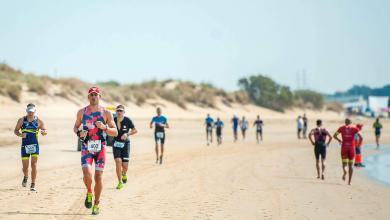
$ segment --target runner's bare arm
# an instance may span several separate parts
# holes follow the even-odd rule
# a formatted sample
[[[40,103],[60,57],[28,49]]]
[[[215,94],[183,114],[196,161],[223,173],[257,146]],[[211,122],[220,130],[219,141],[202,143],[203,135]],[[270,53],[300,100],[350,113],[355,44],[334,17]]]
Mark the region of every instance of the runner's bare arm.
[[[82,122],[81,123],[82,119],[82,110],[79,110],[77,113],[76,119],[73,130],[75,134],[76,133],[77,135],[80,126]]]
[[[150,123],[150,127],[152,130],[153,126],[153,119]]]
[[[312,145],[316,144],[315,143],[313,140],[314,130],[311,130],[308,137],[309,137],[309,139]]]
[[[14,134],[17,136],[22,137],[22,133],[20,131],[21,127],[23,123],[23,118],[20,118],[17,123],[14,130]]]
[[[328,147],[333,138],[332,137],[328,131],[326,131],[327,133],[328,139],[329,139],[327,143]]]
[[[333,136],[333,138],[339,142],[341,145],[342,141],[338,138],[339,133],[340,132],[336,131]]]
[[[170,128],[168,123],[166,121],[165,128]]]
[[[109,136],[116,137],[118,134],[118,132],[114,121],[111,112],[107,111],[105,111],[106,119],[106,126],[105,131]]]
[[[47,130],[43,121],[39,119],[38,118],[39,128],[41,131],[41,133],[43,136],[47,135]]]
[[[131,129],[131,130],[128,134],[129,136],[132,135],[136,134],[138,132],[136,128],[135,128]]]

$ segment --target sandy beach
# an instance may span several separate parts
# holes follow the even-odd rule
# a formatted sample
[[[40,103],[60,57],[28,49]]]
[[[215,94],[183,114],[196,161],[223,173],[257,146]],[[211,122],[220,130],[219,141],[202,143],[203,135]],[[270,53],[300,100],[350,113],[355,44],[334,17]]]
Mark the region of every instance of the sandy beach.
[[[73,123],[78,106],[64,101],[49,100],[37,110],[47,124],[49,135],[41,138],[41,153],[38,164],[37,194],[21,187],[22,174],[21,169],[19,140],[12,132],[18,117],[24,115],[24,105],[7,105],[8,100],[2,100],[2,106],[9,106],[0,109],[1,129],[0,165],[3,169],[0,173],[0,219],[210,219],[388,219],[390,215],[390,187],[367,178],[361,169],[356,169],[351,187],[341,180],[340,148],[334,141],[329,148],[325,181],[317,180],[315,171],[313,149],[307,140],[297,140],[295,132],[295,117],[301,112],[297,110],[284,114],[249,106],[241,109],[226,109],[214,110],[193,108],[185,111],[167,103],[164,112],[169,119],[171,127],[167,134],[165,160],[163,165],[156,165],[152,132],[148,127],[149,120],[154,113],[154,107],[131,107],[127,113],[133,120],[139,132],[131,141],[131,157],[129,171],[129,181],[122,190],[116,190],[115,166],[113,162],[112,149],[108,149],[107,162],[104,174],[104,186],[101,202],[101,214],[97,216],[90,216],[91,211],[84,207],[85,188],[83,184],[80,163],[80,152],[76,152],[76,138],[72,132]],[[240,115],[246,114],[252,124],[256,114],[260,113],[265,120],[264,141],[260,144],[256,144],[253,127],[249,130],[247,139],[233,143],[231,125],[228,120],[234,112]],[[206,147],[203,122],[206,112],[210,112],[214,116],[221,116],[225,122],[223,145],[219,146],[215,143]],[[323,115],[325,126],[333,133],[342,122],[344,117],[332,113],[308,112],[310,127],[314,127],[314,120]],[[365,124],[363,134],[366,144],[374,143],[371,119],[353,119]],[[382,142],[389,143],[390,122],[385,121]],[[364,154],[373,154],[375,150],[366,150]]]

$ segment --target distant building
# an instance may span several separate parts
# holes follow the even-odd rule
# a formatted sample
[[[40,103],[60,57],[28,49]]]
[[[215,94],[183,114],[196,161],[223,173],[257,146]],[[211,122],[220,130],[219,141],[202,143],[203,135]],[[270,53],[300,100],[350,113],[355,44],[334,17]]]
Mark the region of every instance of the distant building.
[[[369,112],[370,116],[375,117],[382,116],[386,117],[388,116],[389,104],[389,97],[387,96],[369,96],[368,99],[368,105],[367,112]]]

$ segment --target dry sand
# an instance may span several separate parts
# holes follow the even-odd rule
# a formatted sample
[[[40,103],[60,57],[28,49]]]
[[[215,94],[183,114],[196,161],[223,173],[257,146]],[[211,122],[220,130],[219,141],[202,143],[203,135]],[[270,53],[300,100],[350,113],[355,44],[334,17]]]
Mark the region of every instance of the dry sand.
[[[313,151],[307,140],[297,140],[295,134],[295,118],[302,110],[297,110],[282,114],[251,106],[231,108],[223,107],[219,110],[210,110],[191,107],[187,112],[169,103],[164,103],[164,112],[170,120],[171,128],[167,133],[165,161],[163,165],[156,165],[152,132],[148,127],[149,119],[154,113],[154,107],[148,106],[142,108],[133,106],[128,111],[140,133],[132,138],[129,174],[129,181],[122,190],[116,190],[115,170],[111,147],[108,151],[106,168],[104,174],[104,188],[101,200],[101,214],[93,218],[83,204],[85,193],[80,164],[80,153],[76,151],[76,139],[72,132],[73,123],[78,106],[64,100],[48,99],[38,106],[39,115],[46,122],[50,135],[41,138],[41,153],[38,164],[39,170],[37,184],[38,193],[33,193],[21,187],[22,174],[21,169],[19,139],[12,134],[17,118],[24,114],[24,105],[16,104],[0,97],[0,131],[2,143],[0,150],[0,219],[210,219],[390,219],[390,188],[366,178],[362,170],[356,170],[352,186],[348,186],[341,178],[339,147],[334,143],[329,149],[325,182],[316,178]],[[256,144],[253,127],[249,130],[247,139],[233,143],[231,125],[227,120],[234,113],[250,116],[251,123],[256,114],[261,113],[265,121],[264,142]],[[225,120],[224,143],[220,146],[206,146],[203,123],[206,112],[221,116]],[[343,117],[333,113],[315,112],[306,111],[312,127],[317,117],[325,118],[325,125],[333,132],[341,122]],[[366,138],[365,143],[373,143],[371,120],[359,119],[366,127],[363,134]],[[385,122],[383,141],[389,143],[390,122]],[[373,153],[369,150],[364,153]]]

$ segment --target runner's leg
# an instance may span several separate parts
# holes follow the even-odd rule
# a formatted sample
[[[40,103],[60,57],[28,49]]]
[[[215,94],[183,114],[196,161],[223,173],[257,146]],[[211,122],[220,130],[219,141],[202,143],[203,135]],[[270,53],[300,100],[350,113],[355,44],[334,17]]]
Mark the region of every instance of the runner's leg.
[[[100,171],[96,170],[95,173],[94,177],[95,183],[94,189],[95,197],[95,205],[98,205],[100,201],[100,197],[102,190],[103,187],[102,178],[103,171]]]
[[[157,141],[155,146],[156,160],[156,164],[158,161],[158,157],[159,159],[158,152],[158,144]]]
[[[92,193],[92,172],[90,166],[86,167],[84,167],[82,168],[83,174],[83,180],[88,192],[88,193]]]
[[[28,177],[29,159],[29,157],[25,158],[22,158],[22,168],[23,166],[22,170],[25,177]]]
[[[316,163],[317,177],[319,180],[320,176],[320,168],[319,159],[316,159]]]
[[[38,157],[36,156],[32,156],[31,159],[31,175],[32,183],[35,183],[36,178],[37,174],[37,163]]]
[[[351,185],[351,183],[353,172],[353,163],[351,162],[349,162],[348,165],[349,170],[348,171],[349,179],[348,184]]]
[[[116,172],[118,180],[118,182],[121,182],[122,176],[122,159],[120,158],[115,158]]]

